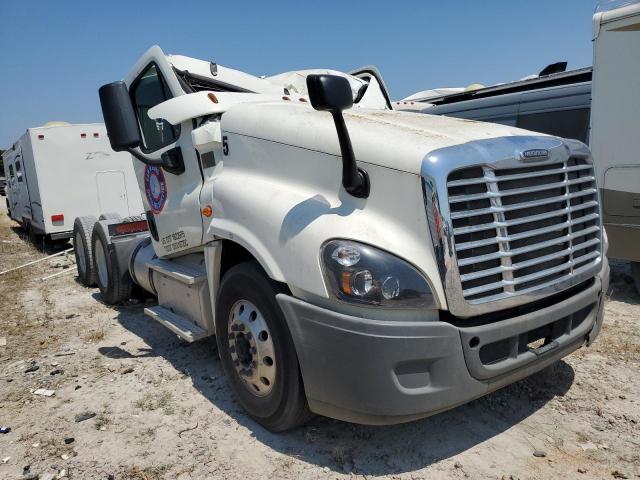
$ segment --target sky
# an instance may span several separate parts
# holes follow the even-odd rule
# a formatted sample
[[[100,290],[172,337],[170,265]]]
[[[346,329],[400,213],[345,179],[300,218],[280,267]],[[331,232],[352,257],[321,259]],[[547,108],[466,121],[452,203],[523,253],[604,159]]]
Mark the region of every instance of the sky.
[[[591,18],[598,0],[520,0],[374,1],[316,0],[312,2],[181,0],[166,1],[130,0],[77,1],[73,0],[0,0],[0,150],[8,147],[28,128],[54,120],[82,123],[102,121],[97,92],[100,85],[123,78],[135,62],[151,45],[159,44],[165,52],[205,59],[259,76],[308,68],[329,68],[346,71],[371,63],[380,69],[393,101],[419,91],[435,87],[464,86],[474,83],[491,84],[519,79],[557,61],[568,61],[570,69],[592,65]]]

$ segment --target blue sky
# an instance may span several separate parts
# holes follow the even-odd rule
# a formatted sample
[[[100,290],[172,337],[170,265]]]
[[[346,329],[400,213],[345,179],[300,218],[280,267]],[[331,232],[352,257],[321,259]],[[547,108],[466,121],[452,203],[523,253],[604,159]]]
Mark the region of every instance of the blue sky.
[[[168,53],[178,53],[208,60],[259,75],[298,69],[320,67],[347,70],[366,64],[378,65],[394,100],[427,88],[510,81],[538,71],[549,63],[566,59],[572,69],[592,64],[591,19],[597,0],[407,1],[383,2],[371,1],[255,2],[111,0],[97,2],[69,0],[47,1],[0,0],[0,148],[7,147],[28,128],[56,119],[74,123],[102,121],[97,94],[99,85],[122,78],[139,56],[152,44],[158,44]]]

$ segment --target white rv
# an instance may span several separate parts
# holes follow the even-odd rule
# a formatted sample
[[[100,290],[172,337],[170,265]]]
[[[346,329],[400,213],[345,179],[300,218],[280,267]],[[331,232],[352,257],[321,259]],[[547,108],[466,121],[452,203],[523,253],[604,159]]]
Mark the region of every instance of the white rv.
[[[112,150],[103,124],[81,124],[73,125],[63,122],[51,122],[41,127],[30,128],[3,155],[5,174],[7,181],[7,205],[10,217],[20,223],[34,240],[44,235],[53,240],[72,237],[74,219],[79,216],[97,215],[101,212],[116,213],[124,217],[142,213],[143,208],[133,168],[131,156],[127,153],[117,153]]]
[[[611,244],[610,257],[632,260],[633,278],[640,293],[640,138],[640,88],[640,2],[618,2],[603,3],[593,18],[594,66],[591,113],[591,146],[600,178],[602,192],[604,221]]]

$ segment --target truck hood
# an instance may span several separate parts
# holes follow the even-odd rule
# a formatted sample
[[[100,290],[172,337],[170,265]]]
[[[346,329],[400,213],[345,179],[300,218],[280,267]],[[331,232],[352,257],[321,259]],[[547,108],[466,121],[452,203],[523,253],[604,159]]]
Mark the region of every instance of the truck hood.
[[[480,140],[504,138],[507,143],[510,137],[528,135],[542,136],[527,131],[507,126],[441,116],[394,111],[385,111],[354,108],[343,112],[357,161],[370,163],[414,174],[420,174],[423,161],[434,150]],[[265,102],[240,104],[229,109],[222,117],[222,129],[228,132],[260,138],[280,143],[339,156],[340,149],[332,117],[329,113],[316,111],[306,102]]]

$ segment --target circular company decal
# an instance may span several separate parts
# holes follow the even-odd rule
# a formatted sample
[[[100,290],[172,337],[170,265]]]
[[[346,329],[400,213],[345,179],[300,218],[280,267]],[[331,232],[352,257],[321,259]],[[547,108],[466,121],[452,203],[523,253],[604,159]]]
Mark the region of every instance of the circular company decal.
[[[167,195],[167,189],[164,174],[161,168],[156,166],[146,165],[145,167],[144,178],[146,198],[153,213],[157,214],[161,212],[166,201]]]

